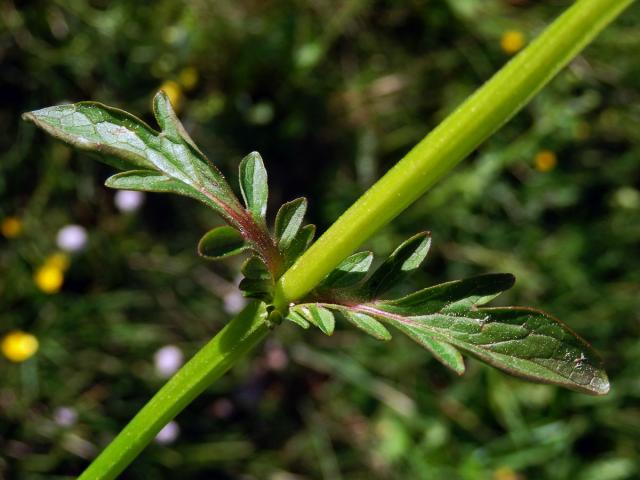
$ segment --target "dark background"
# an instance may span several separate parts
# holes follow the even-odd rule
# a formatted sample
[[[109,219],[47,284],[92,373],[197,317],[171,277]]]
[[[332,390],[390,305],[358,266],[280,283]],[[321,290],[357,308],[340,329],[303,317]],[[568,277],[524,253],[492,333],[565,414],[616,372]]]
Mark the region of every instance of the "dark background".
[[[165,381],[154,370],[154,353],[165,345],[177,345],[188,358],[228,320],[239,263],[205,263],[194,254],[198,238],[220,220],[192,200],[150,193],[139,212],[123,214],[114,207],[112,192],[101,185],[112,169],[60,144],[18,119],[22,112],[63,102],[91,99],[121,107],[150,121],[150,98],[163,85],[180,95],[180,116],[198,144],[234,183],[238,162],[248,151],[260,150],[269,170],[272,207],[303,194],[310,199],[309,221],[324,229],[419,139],[510,58],[500,45],[504,31],[519,30],[529,40],[571,3],[566,1],[487,0],[411,1],[168,1],[2,1],[0,7],[0,220],[15,216],[24,224],[20,236],[0,239],[0,336],[17,328],[35,335],[41,344],[36,356],[21,364],[0,357],[0,479],[73,478]],[[434,244],[425,268],[413,281],[415,287],[489,271],[512,271],[519,281],[500,301],[540,307],[560,317],[601,351],[613,385],[609,396],[597,398],[516,380],[470,359],[465,377],[457,378],[401,334],[383,344],[342,325],[332,338],[284,324],[250,357],[210,388],[176,420],[181,432],[173,443],[150,445],[122,478],[265,479],[533,479],[614,480],[640,477],[640,31],[640,9],[635,4],[501,131],[366,245],[382,256],[419,229],[433,231]],[[87,249],[72,256],[61,291],[52,295],[41,292],[31,277],[56,249],[56,232],[66,224],[80,224],[90,233]],[[548,150],[555,153],[558,163],[548,170],[536,162],[536,154]],[[61,407],[77,416],[73,422],[60,421]]]

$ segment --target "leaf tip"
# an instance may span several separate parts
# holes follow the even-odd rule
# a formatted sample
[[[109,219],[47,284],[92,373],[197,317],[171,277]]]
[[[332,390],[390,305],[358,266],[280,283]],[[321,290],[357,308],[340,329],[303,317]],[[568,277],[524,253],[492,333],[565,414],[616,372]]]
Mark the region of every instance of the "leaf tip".
[[[597,396],[602,396],[607,395],[610,391],[610,382],[608,376],[604,370],[600,370],[599,375],[595,376],[589,386],[589,392]]]
[[[21,118],[22,120],[30,122],[34,122],[35,118],[33,114],[33,112],[24,112],[23,114],[22,112]]]

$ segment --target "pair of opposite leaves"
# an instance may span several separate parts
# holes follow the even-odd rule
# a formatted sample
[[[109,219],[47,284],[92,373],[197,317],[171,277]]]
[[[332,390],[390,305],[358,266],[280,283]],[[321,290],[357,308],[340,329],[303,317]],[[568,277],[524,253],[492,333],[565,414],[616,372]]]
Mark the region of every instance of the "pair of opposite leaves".
[[[312,324],[329,335],[333,332],[336,314],[377,339],[386,340],[392,338],[386,326],[399,330],[429,350],[436,358],[459,374],[464,372],[463,351],[514,375],[594,394],[608,393],[609,382],[597,355],[588,344],[558,320],[542,311],[520,307],[485,308],[481,306],[514,284],[513,276],[506,274],[485,275],[430,287],[400,298],[392,299],[383,298],[383,293],[421,265],[429,249],[430,237],[425,232],[406,240],[374,273],[369,273],[373,258],[370,252],[359,252],[346,259],[310,294],[290,309],[287,319],[305,328]],[[246,251],[253,253],[241,268],[245,277],[240,286],[246,295],[270,302],[275,280],[307,249],[316,230],[313,225],[302,226],[307,200],[298,199],[283,205],[277,213],[273,235],[266,226],[266,210],[268,197],[267,172],[258,153],[249,154],[240,164],[240,184],[244,205],[239,200],[220,172],[197,147],[177,118],[165,94],[160,91],[154,99],[154,113],[161,130],[157,132],[135,117],[123,111],[92,102],[56,106],[28,113],[23,116],[54,136],[81,149],[105,154],[107,162],[125,171],[109,178],[105,184],[111,188],[175,193],[195,198],[220,214],[228,225],[209,231],[199,243],[199,253],[210,258],[224,258]]]

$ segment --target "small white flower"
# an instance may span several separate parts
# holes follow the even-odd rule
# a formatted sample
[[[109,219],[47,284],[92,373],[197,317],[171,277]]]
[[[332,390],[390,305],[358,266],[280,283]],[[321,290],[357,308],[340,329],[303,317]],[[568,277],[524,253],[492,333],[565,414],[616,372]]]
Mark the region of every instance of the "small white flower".
[[[118,190],[114,197],[114,201],[116,208],[122,212],[135,212],[141,207],[144,202],[144,193],[139,191],[122,190]]]
[[[224,309],[227,313],[232,314],[237,314],[246,306],[247,302],[246,298],[242,296],[241,292],[236,290],[224,295],[223,299],[224,305]]]
[[[86,229],[79,225],[70,224],[60,229],[57,234],[56,241],[58,247],[62,250],[68,252],[77,252],[81,251],[86,247],[88,236]]]
[[[69,407],[60,407],[55,410],[54,415],[54,421],[60,426],[65,427],[69,427],[75,424],[77,420],[77,414],[75,410]]]
[[[155,369],[158,375],[163,378],[167,378],[174,374],[182,365],[184,361],[183,353],[179,348],[173,345],[168,345],[161,348],[155,353],[154,358]]]
[[[176,440],[180,433],[180,429],[177,423],[173,421],[171,421],[161,429],[159,433],[156,435],[155,440],[157,443],[166,445],[172,443]]]

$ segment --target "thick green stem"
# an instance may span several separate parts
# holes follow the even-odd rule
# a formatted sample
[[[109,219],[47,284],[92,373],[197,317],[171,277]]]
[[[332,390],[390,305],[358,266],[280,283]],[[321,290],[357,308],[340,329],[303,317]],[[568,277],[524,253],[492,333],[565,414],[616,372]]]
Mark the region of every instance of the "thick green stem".
[[[224,374],[227,370],[265,337],[269,331],[266,321],[266,309],[263,303],[253,302],[241,313],[230,322],[181,369],[144,407],[97,458],[79,478],[81,480],[104,480],[116,478],[169,421],[174,417],[215,380]]]
[[[277,286],[276,307],[286,309],[287,304],[300,298],[313,289],[328,273],[379,229],[393,219],[418,198],[431,186],[523,107],[543,86],[627,6],[631,4],[633,0],[579,0],[543,32],[540,36],[496,74],[472,96],[427,136],[341,216],[281,278]]]

